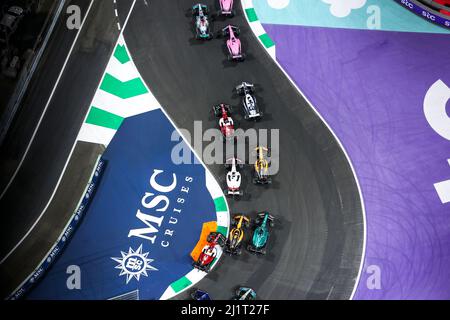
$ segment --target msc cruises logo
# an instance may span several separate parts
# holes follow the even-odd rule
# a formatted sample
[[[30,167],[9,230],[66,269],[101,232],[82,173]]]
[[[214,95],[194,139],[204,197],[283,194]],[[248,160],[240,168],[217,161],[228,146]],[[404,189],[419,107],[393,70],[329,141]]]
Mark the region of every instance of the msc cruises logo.
[[[142,253],[142,244],[140,247],[135,251],[130,247],[128,253],[121,251],[121,258],[116,258],[114,257],[110,258],[119,263],[115,268],[121,270],[119,276],[126,275],[126,283],[128,284],[133,277],[139,282],[141,276],[148,277],[148,271],[157,271],[159,270],[149,264],[155,260],[148,258],[149,253]]]

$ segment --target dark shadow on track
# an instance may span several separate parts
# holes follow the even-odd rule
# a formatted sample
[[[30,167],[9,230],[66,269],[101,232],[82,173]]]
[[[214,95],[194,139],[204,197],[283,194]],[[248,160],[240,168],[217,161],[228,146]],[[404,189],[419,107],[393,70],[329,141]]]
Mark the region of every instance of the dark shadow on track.
[[[268,255],[259,257],[244,250],[241,257],[224,257],[215,270],[196,286],[210,292],[214,299],[229,299],[233,294],[233,288],[243,284],[254,287],[261,299],[346,299],[350,297],[359,271],[363,242],[363,216],[358,189],[346,157],[329,131],[260,45],[250,30],[239,6],[236,18],[225,21],[215,20],[215,32],[230,22],[242,28],[241,40],[249,57],[245,62],[223,66],[227,56],[223,52],[224,39],[216,39],[199,45],[191,43],[192,31],[185,13],[193,2],[181,0],[153,0],[146,3],[138,1],[125,32],[125,38],[139,70],[152,91],[179,127],[188,129],[192,134],[194,120],[202,120],[204,129],[217,126],[216,120],[210,120],[210,107],[220,99],[234,105],[235,114],[240,113],[239,99],[232,94],[233,87],[244,80],[258,84],[261,89],[258,94],[269,117],[254,123],[238,119],[243,128],[280,128],[280,171],[274,178],[274,185],[267,188],[251,184],[248,176],[244,191],[252,197],[238,201],[228,200],[232,211],[251,214],[257,211],[267,210],[277,217],[278,225],[270,241]],[[226,172],[222,165],[208,166],[219,181]],[[188,297],[185,293],[178,298]],[[211,6],[214,1],[207,1]]]

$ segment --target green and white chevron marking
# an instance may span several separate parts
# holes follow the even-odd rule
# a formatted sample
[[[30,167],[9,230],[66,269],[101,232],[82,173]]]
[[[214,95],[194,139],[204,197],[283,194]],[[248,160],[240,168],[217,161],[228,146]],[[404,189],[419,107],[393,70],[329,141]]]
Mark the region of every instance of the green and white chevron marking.
[[[274,42],[265,31],[261,23],[253,6],[253,0],[240,0],[247,20],[253,32],[260,42],[265,48],[274,60],[276,57],[276,47]]]
[[[124,39],[121,34],[118,43],[110,60],[100,84],[91,104],[91,107],[79,133],[78,140],[108,146],[111,141],[125,119],[160,108],[175,128],[177,127],[150,91],[137,69],[129,52]],[[214,202],[217,218],[218,231],[228,237],[230,219],[229,208],[221,187],[207,168],[202,162],[205,172],[206,186]],[[170,285],[160,299],[165,300],[173,297],[197,283],[208,274],[195,268],[187,274]],[[212,267],[216,265],[222,254],[221,249]],[[194,149],[188,144],[194,153]]]
[[[102,144],[106,146],[109,144],[116,132],[120,127],[124,119],[160,108],[160,105],[143,81],[129,53],[122,35],[121,34],[114,52],[108,64],[103,78],[91,104],[91,108],[79,133],[78,140],[88,142]]]

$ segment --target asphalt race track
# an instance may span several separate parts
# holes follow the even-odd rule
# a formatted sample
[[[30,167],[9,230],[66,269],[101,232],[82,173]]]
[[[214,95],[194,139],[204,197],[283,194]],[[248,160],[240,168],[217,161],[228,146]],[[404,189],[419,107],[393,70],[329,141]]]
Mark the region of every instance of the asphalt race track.
[[[143,77],[156,97],[180,128],[188,129],[192,134],[195,120],[202,120],[204,130],[217,125],[210,115],[211,106],[222,101],[234,105],[236,111],[240,111],[238,97],[233,97],[232,88],[243,80],[257,84],[261,89],[257,94],[266,115],[262,121],[255,124],[236,117],[239,127],[246,129],[253,126],[257,128],[280,129],[280,171],[274,178],[274,184],[267,188],[253,185],[246,179],[243,191],[251,196],[238,201],[229,200],[232,213],[241,212],[253,216],[256,211],[268,210],[277,217],[276,226],[269,243],[269,253],[261,258],[244,251],[241,257],[225,257],[214,272],[198,284],[199,288],[209,291],[213,299],[229,299],[237,285],[247,285],[253,287],[261,299],[350,299],[358,275],[363,247],[363,213],[357,186],[346,158],[333,136],[307,103],[290,83],[257,41],[246,23],[238,1],[238,16],[228,21],[217,20],[214,24],[215,31],[230,22],[241,27],[242,33],[240,37],[247,55],[247,61],[237,64],[228,62],[224,50],[224,38],[202,43],[194,40],[190,17],[187,13],[194,1],[176,0],[154,0],[150,1],[137,1],[124,35],[132,55]],[[222,165],[208,166],[218,180],[223,179],[225,171]],[[206,1],[210,6],[216,1]]]
[[[0,261],[6,256],[39,218],[47,204],[69,157],[80,128],[119,34],[114,13],[113,3],[108,1],[94,1],[77,41],[74,41],[78,30],[67,30],[65,8],[58,22],[41,62],[31,83],[22,105],[0,151],[0,188],[1,236]],[[84,17],[90,4],[89,0],[73,0],[67,2],[66,6],[75,4],[80,6]],[[40,261],[49,248],[28,251],[29,259]],[[50,101],[48,108],[25,157],[25,152],[46,105]],[[57,87],[55,85],[73,43],[73,49]],[[47,235],[48,239],[56,239],[61,230],[54,228],[53,233]],[[44,214],[40,222],[56,225],[57,221],[48,222]],[[30,234],[26,241],[34,242]],[[17,175],[12,179],[14,172],[18,167]],[[50,100],[51,92],[55,86],[54,93]],[[20,167],[20,162],[23,157],[23,162]],[[58,199],[64,201],[69,199]]]

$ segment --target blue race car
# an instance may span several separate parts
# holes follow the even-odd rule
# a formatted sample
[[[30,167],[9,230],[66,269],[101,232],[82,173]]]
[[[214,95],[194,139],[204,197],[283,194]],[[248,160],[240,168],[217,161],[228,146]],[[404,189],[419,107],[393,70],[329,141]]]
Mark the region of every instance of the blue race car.
[[[208,15],[209,11],[207,6],[203,4],[199,3],[192,7],[192,12],[196,37],[196,39],[209,40],[213,38],[213,34],[212,34]]]
[[[191,294],[191,298],[194,300],[201,301],[212,300],[208,293],[199,289],[194,289],[192,293]]]
[[[266,248],[270,233],[270,228],[274,228],[274,217],[267,212],[262,212],[258,214],[258,217],[255,222],[257,226],[254,231],[251,243],[248,245],[247,249],[251,252],[257,254],[266,254]]]

